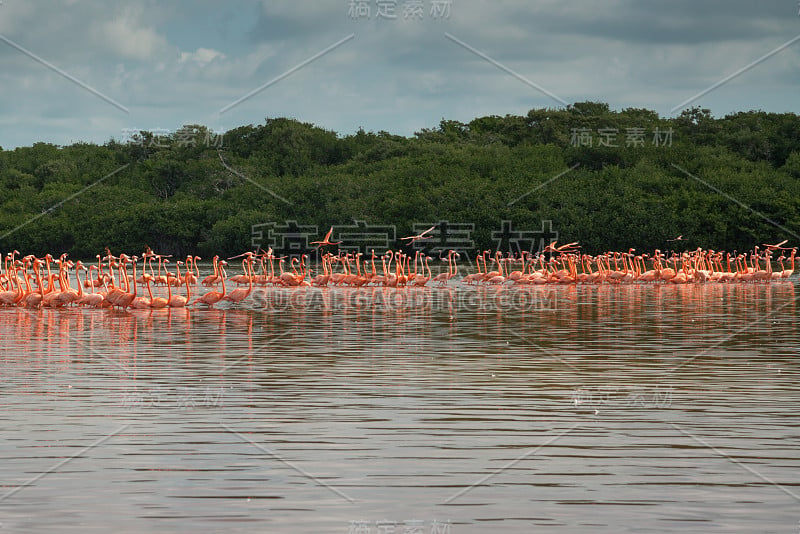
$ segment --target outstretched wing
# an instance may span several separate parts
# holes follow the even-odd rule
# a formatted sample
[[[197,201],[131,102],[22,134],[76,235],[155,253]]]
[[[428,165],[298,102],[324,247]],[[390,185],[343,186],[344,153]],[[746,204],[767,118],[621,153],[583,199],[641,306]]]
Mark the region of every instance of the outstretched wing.
[[[309,243],[314,244],[318,244],[318,248],[325,244],[335,244],[330,242],[330,238],[332,234],[333,230],[333,227],[331,227],[323,239],[324,240],[318,241],[313,241]]]
[[[767,244],[766,244],[761,245],[771,250],[779,249],[785,244],[788,242],[788,239],[785,240],[779,243],[773,245]]]
[[[579,245],[578,244],[578,242],[571,242],[573,243],[566,244],[556,248],[555,250],[559,251],[565,251],[570,250],[574,248],[580,248],[575,246]]]
[[[429,239],[433,237],[434,236],[426,236],[426,234],[430,232],[436,228],[436,225],[435,225],[417,235],[399,238],[402,240],[408,239],[414,241],[418,240]]]
[[[557,241],[553,241],[543,249],[543,252],[553,252],[557,250],[555,246],[557,243]]]

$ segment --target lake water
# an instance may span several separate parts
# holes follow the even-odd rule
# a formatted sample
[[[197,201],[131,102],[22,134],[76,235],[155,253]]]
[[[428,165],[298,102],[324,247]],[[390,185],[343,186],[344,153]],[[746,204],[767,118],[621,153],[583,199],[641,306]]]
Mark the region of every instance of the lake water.
[[[307,533],[652,532],[800,532],[800,340],[795,285],[785,282],[768,285],[602,286],[411,289],[267,289],[233,309],[144,311],[0,309],[0,429],[0,532],[294,532]]]

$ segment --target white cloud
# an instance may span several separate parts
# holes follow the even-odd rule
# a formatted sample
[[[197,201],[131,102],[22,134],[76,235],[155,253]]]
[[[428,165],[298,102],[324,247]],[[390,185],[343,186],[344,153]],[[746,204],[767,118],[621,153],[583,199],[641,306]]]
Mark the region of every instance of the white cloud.
[[[130,7],[126,7],[110,18],[93,27],[92,34],[95,45],[111,52],[121,59],[129,59],[141,61],[156,60],[167,50],[167,39],[148,26],[142,21],[143,15],[141,9],[137,10]]]
[[[201,47],[194,52],[182,52],[180,55],[180,61],[183,62],[192,61],[202,66],[206,65],[217,58],[225,59],[226,55],[216,50]]]
[[[64,145],[74,138],[105,142],[124,128],[175,128],[186,122],[204,123],[216,129],[262,122],[265,117],[290,116],[347,134],[361,127],[404,134],[435,125],[443,118],[467,121],[484,114],[526,113],[532,107],[557,107],[556,101],[444,37],[449,33],[567,101],[601,100],[615,107],[645,107],[666,115],[670,108],[800,33],[796,6],[735,0],[677,0],[644,6],[630,0],[609,0],[600,6],[589,1],[525,0],[455,0],[447,20],[432,20],[426,7],[424,20],[354,20],[349,17],[347,0],[265,0],[259,4],[230,6],[204,0],[186,6],[149,0],[132,4],[117,0],[54,1],[46,11],[36,2],[5,2],[0,8],[0,33],[130,109],[129,116],[5,43],[0,42],[0,113],[6,126],[0,132],[0,144],[7,148],[47,139]],[[771,111],[800,110],[795,94],[800,80],[800,41],[695,102],[716,114],[758,108]],[[221,115],[217,111],[352,33],[355,37]]]

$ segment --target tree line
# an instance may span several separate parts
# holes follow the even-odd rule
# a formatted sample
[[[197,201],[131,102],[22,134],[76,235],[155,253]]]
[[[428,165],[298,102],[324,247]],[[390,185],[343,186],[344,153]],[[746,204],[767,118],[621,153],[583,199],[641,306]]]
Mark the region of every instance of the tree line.
[[[506,220],[519,229],[537,230],[548,220],[562,242],[577,241],[589,253],[636,248],[642,251],[680,246],[743,251],[757,244],[791,240],[800,233],[800,119],[793,113],[739,112],[715,119],[707,109],[690,108],[673,118],[663,118],[651,110],[630,108],[617,111],[600,102],[583,102],[556,109],[533,109],[525,115],[487,116],[464,123],[448,119],[405,138],[385,131],[341,134],[290,118],[267,118],[263,124],[242,126],[217,135],[201,125],[185,125],[166,137],[143,131],[126,140],[110,140],[102,145],[80,143],[64,146],[41,143],[0,152],[0,250],[38,254],[67,252],[77,258],[92,258],[106,248],[133,253],[149,246],[163,254],[233,255],[253,247],[254,226],[291,221],[320,228],[320,238],[331,225],[353,225],[354,221],[396,226],[394,248],[404,245],[398,238],[416,233],[414,223],[443,220],[475,225],[470,237],[477,249],[495,248],[494,234]],[[668,241],[678,235],[685,237],[681,243]]]

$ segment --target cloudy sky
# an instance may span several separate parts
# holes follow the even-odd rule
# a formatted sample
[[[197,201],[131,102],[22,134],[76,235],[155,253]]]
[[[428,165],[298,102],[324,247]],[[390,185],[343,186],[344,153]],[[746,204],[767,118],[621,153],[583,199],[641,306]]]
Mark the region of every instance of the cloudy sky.
[[[220,132],[245,124],[261,124],[266,117],[291,117],[345,134],[363,129],[409,135],[423,128],[436,126],[442,118],[464,121],[483,115],[524,114],[530,109],[588,100],[608,102],[612,108],[644,107],[669,117],[694,104],[711,109],[715,116],[750,109],[800,112],[800,6],[797,0],[399,0],[128,1],[104,0],[1,0],[0,5],[0,146],[7,149],[43,141],[64,145],[80,141],[103,143],[112,138],[122,140],[131,130],[173,131],[184,124],[200,123]]]

